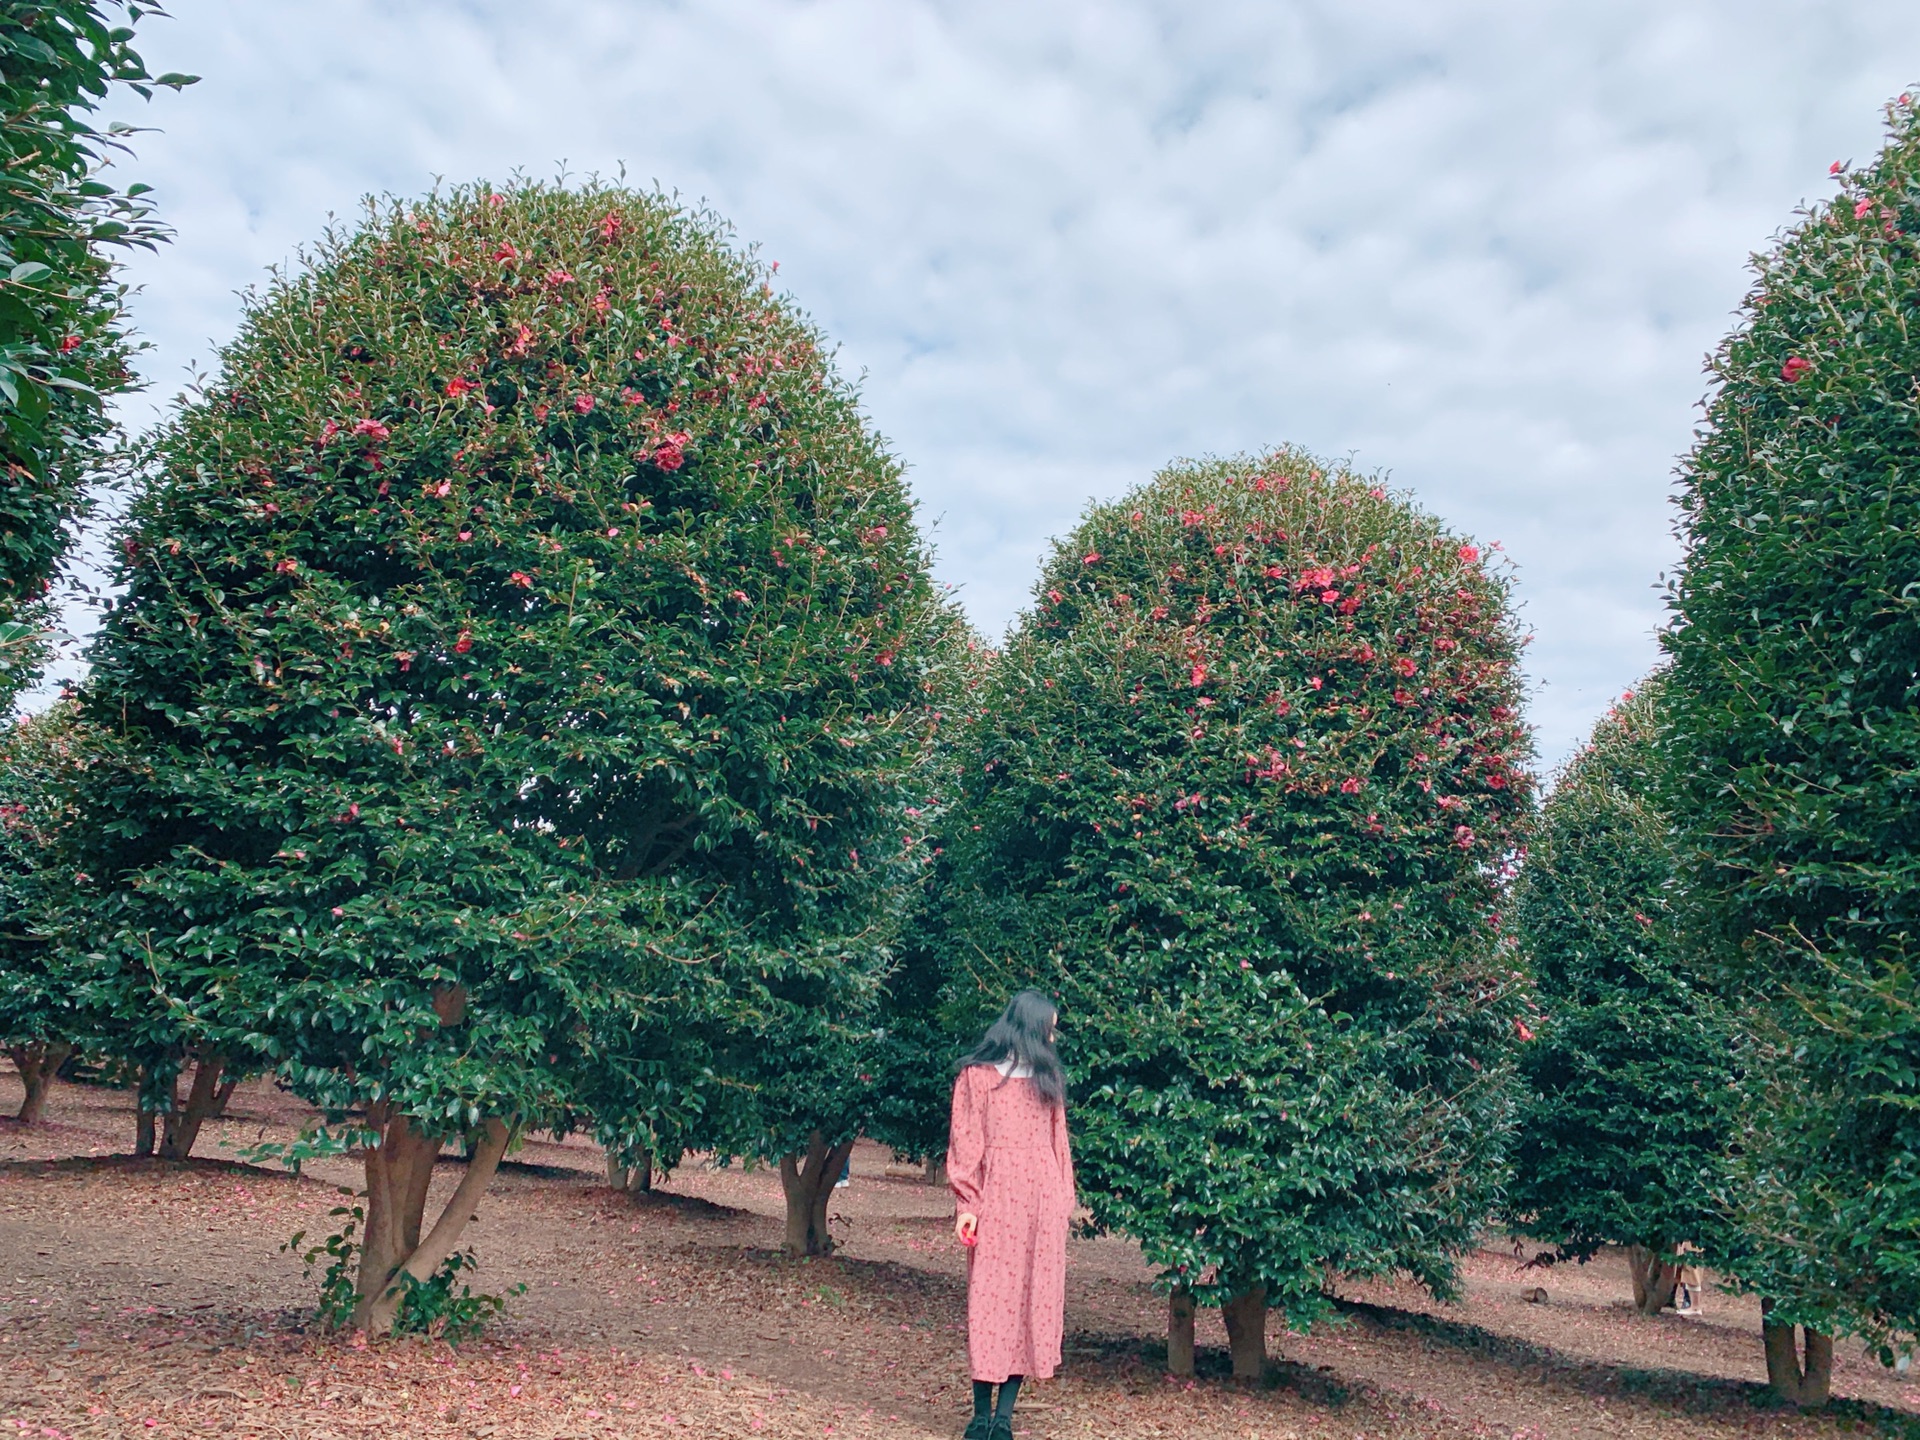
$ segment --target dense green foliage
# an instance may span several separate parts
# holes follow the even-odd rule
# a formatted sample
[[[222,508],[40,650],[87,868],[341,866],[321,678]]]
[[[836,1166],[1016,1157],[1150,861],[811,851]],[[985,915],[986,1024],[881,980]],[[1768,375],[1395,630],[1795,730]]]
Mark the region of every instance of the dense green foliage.
[[[374,1100],[435,1136],[480,1122],[568,1125],[601,1106],[633,1140],[687,1133],[693,1116],[751,1131],[787,1099],[765,1073],[729,1073],[743,1051],[775,1053],[797,1070],[821,1023],[855,1024],[873,1008],[899,893],[900,813],[913,760],[929,633],[939,618],[904,485],[808,326],[710,218],[629,190],[526,185],[385,205],[248,300],[243,327],[210,380],[157,437],[151,481],[124,531],[124,597],[96,642],[84,704],[112,732],[107,761],[87,772],[80,905],[106,972],[136,978],[203,1044],[258,1057],[302,1095],[334,1111]]]
[[[1558,1244],[1563,1255],[1585,1259],[1605,1245],[1639,1246],[1667,1254],[1688,1241],[1721,1260],[1728,1118],[1724,1099],[1733,1074],[1731,1026],[1714,992],[1703,983],[1681,922],[1672,828],[1656,806],[1657,678],[1601,719],[1589,743],[1568,765],[1541,813],[1513,899],[1514,931],[1534,978],[1543,1015],[1521,1061],[1522,1097],[1507,1208],[1529,1235]]]
[[[96,127],[90,115],[116,84],[146,95],[156,84],[178,88],[192,78],[179,75],[150,76],[132,47],[132,25],[158,8],[109,0],[11,0],[0,8],[0,464],[7,474],[0,482],[0,712],[28,676],[42,617],[22,612],[41,594],[65,545],[66,525],[81,511],[82,489],[108,428],[101,397],[130,385],[122,317],[124,289],[113,277],[112,247],[150,246],[162,236],[139,184],[117,189],[102,176],[113,151],[123,149],[127,126]]]
[[[84,977],[74,957],[49,942],[41,920],[54,908],[63,881],[56,868],[62,831],[70,824],[71,773],[81,760],[71,704],[62,704],[39,716],[19,720],[0,728],[0,1045],[5,1048],[69,1044],[86,1031]]]
[[[1523,1004],[1513,960],[1498,936],[1501,876],[1528,810],[1530,740],[1519,718],[1518,640],[1503,581],[1468,544],[1365,478],[1285,450],[1264,458],[1174,466],[1128,498],[1095,507],[1047,561],[1033,607],[993,670],[961,761],[945,919],[955,1010],[978,1021],[1027,983],[1058,996],[1083,1197],[1099,1224],[1134,1234],[1169,1281],[1212,1303],[1259,1287],[1298,1324],[1321,1312],[1328,1269],[1363,1275],[1406,1270],[1442,1294],[1454,1287],[1452,1257],[1495,1203]]]
[[[1920,578],[1920,344],[1913,332],[1920,281],[1920,119],[1905,98],[1889,110],[1890,140],[1871,166],[1841,174],[1841,195],[1813,209],[1760,258],[1741,321],[1711,362],[1717,389],[1681,480],[1687,558],[1672,598],[1671,801],[1703,926],[1755,1031],[1741,1103],[1741,1185],[1747,1229],[1763,1247],[1747,1276],[1776,1302],[1776,1318],[1858,1330],[1883,1343],[1911,1341],[1920,1323],[1920,936]]]

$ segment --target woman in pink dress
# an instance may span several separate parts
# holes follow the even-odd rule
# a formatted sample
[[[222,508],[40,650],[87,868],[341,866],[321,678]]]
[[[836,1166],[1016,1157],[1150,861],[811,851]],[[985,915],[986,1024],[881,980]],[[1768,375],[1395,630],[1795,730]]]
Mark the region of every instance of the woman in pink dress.
[[[947,1172],[957,1205],[956,1235],[968,1248],[968,1330],[975,1411],[964,1440],[1012,1440],[1012,1415],[1022,1379],[1051,1377],[1060,1361],[1063,1326],[1065,1243],[1076,1196],[1064,1108],[1064,1077],[1053,1046],[1057,1008],[1041,993],[1029,989],[1016,994],[973,1051],[962,1060],[953,1098]]]

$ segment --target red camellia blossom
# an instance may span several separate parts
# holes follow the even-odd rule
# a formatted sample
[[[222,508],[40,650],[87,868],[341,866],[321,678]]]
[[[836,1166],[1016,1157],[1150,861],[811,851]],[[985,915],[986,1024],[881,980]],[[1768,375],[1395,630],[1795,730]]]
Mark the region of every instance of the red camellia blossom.
[[[524,572],[516,570],[510,573],[507,584],[523,588],[531,588],[533,584],[531,577]]]
[[[516,248],[509,242],[503,241],[494,253],[491,258],[504,263],[513,263],[519,259],[520,255]]]
[[[1394,666],[1395,671],[1401,676],[1410,678],[1417,673],[1417,664],[1411,657],[1402,656],[1396,660]]]
[[[1782,367],[1780,373],[1782,378],[1790,383],[1796,383],[1813,368],[1812,363],[1803,357],[1796,355],[1789,358]]]
[[[1342,794],[1357,794],[1362,790],[1364,783],[1359,777],[1349,777],[1343,780],[1339,788]]]
[[[677,471],[685,463],[685,446],[692,440],[689,432],[677,431],[669,434],[656,447],[653,453],[653,463],[662,470],[670,472]]]
[[[383,442],[390,438],[391,433],[388,427],[380,421],[368,418],[357,421],[351,432],[356,436],[364,437],[376,443]]]
[[[470,392],[481,388],[480,382],[462,377],[457,377],[447,382],[446,393],[450,398],[457,398]]]
[[[471,651],[473,642],[469,631],[462,630],[459,634],[453,647],[454,653],[464,655]]]
[[[1102,556],[1097,552],[1089,552],[1082,557],[1082,564],[1089,566],[1098,563]]]
[[[1192,687],[1198,687],[1204,684],[1207,678],[1208,671],[1205,664],[1197,662],[1191,665],[1190,676],[1190,683]]]
[[[1864,198],[1856,203],[1853,214],[1856,219],[1863,218],[1873,209],[1873,202],[1871,198]]]
[[[1457,555],[1460,560],[1467,563],[1473,563],[1479,559],[1480,553],[1476,547],[1470,544],[1462,544],[1457,551]]]
[[[582,415],[590,413],[595,408],[595,401],[593,396],[586,394],[581,394],[576,396],[572,404],[576,413]]]
[[[1535,1034],[1527,1024],[1516,1017],[1514,1021],[1514,1029],[1517,1036],[1522,1042],[1530,1042],[1535,1038]]]
[[[556,267],[548,272],[545,277],[546,284],[553,287],[572,282],[575,277],[569,272],[563,268]]]
[[[69,354],[80,346],[83,340],[77,335],[70,334],[63,337],[59,343],[59,351],[63,354]]]

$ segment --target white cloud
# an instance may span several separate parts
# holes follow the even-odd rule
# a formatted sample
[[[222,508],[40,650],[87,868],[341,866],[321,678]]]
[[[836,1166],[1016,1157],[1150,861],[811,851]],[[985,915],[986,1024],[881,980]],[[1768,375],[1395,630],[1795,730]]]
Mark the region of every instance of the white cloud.
[[[1557,758],[1655,657],[1656,575],[1674,556],[1665,497],[1703,386],[1699,368],[1744,289],[1744,257],[1823,186],[1827,161],[1873,151],[1881,103],[1920,73],[1920,11],[1908,3],[1614,3],[1103,3],[898,0],[565,1],[178,0],[175,17],[142,31],[149,61],[206,76],[184,96],[156,101],[130,172],[155,183],[179,241],[133,267],[160,397],[233,326],[233,295],[366,193],[526,171],[614,169],[712,203],[763,249],[835,339],[938,526],[941,565],[984,628],[997,632],[1024,601],[1038,556],[1091,499],[1115,494],[1175,456],[1296,442],[1382,468],[1462,530],[1507,543],[1537,639],[1531,655],[1544,753]]]

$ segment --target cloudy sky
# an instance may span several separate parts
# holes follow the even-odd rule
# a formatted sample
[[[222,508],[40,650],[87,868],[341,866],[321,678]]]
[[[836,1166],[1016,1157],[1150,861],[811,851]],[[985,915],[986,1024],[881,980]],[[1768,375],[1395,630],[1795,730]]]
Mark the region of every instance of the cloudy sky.
[[[998,634],[1025,602],[1039,555],[1091,499],[1117,494],[1172,458],[1294,442],[1382,471],[1464,532],[1506,546],[1535,639],[1529,654],[1544,758],[1557,760],[1654,658],[1661,573],[1675,555],[1666,495],[1702,396],[1701,366],[1743,292],[1746,255],[1827,187],[1828,162],[1872,154],[1883,102],[1920,77],[1920,7],[1910,1],[1262,0],[237,0],[170,0],[174,17],[142,26],[148,62],[205,78],[128,116],[156,126],[124,173],[154,183],[177,243],[133,266],[154,391],[131,418],[150,416],[233,329],[236,292],[371,192],[416,193],[444,179],[616,170],[718,208],[768,258],[861,374],[871,414],[906,461],[949,579],[982,629]]]

